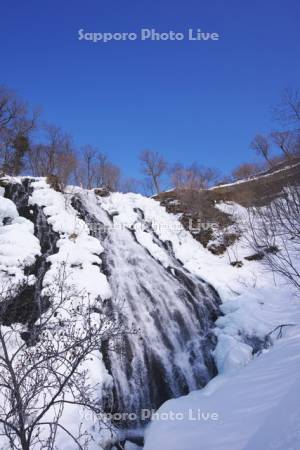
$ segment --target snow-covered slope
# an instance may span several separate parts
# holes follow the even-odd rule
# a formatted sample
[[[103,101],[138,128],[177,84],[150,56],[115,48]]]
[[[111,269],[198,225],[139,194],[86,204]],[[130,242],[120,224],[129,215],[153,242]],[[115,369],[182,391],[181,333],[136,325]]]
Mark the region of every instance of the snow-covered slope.
[[[161,411],[203,407],[220,414],[221,420],[215,422],[179,421],[154,421],[147,432],[146,449],[164,449],[191,450],[195,449],[240,450],[258,433],[266,417],[261,411],[271,414],[273,406],[284,399],[290,388],[290,383],[280,384],[280,371],[286,375],[297,366],[298,326],[287,327],[285,333],[294,333],[259,356],[253,354],[266,346],[265,336],[280,323],[299,324],[298,305],[294,292],[265,272],[260,262],[246,260],[242,268],[235,268],[229,264],[228,255],[214,256],[184,230],[175,216],[169,214],[157,201],[135,194],[112,194],[102,198],[94,192],[71,187],[64,193],[54,191],[43,179],[20,178],[1,181],[5,186],[0,197],[0,280],[2,285],[19,282],[29,277],[33,302],[40,298],[55,281],[55,273],[61,262],[65,262],[72,284],[79,290],[83,289],[94,299],[100,298],[104,314],[117,314],[126,327],[135,329],[121,342],[121,353],[112,351],[104,345],[99,358],[95,358],[89,367],[90,378],[99,384],[99,398],[115,412],[136,412],[139,419],[122,425],[129,429],[145,424],[139,417],[142,409],[156,408],[168,399],[190,393],[187,397],[171,400],[161,407]],[[81,420],[75,410],[67,410],[66,422],[75,426]],[[247,242],[242,237],[231,251],[248,254]],[[265,387],[269,381],[278,393],[275,400],[271,402],[270,393]],[[248,380],[253,378],[257,391],[252,391]],[[231,204],[238,214],[243,215],[243,209]],[[289,355],[284,359],[285,348],[289,348]],[[230,413],[230,404],[234,398],[234,408]],[[296,378],[286,376],[290,381],[296,383]],[[89,428],[94,424],[88,422],[84,425]],[[276,378],[269,373],[276,370]],[[64,442],[62,448],[71,448]],[[196,391],[209,383],[204,390]],[[22,326],[26,328],[26,316]]]
[[[188,396],[166,402],[159,410],[146,434],[146,441],[145,450],[156,450],[160,448],[167,450],[211,450],[299,450],[300,446],[299,422],[300,416],[299,396],[300,380],[300,357],[299,304],[294,309],[293,323],[297,323],[298,327],[293,328],[286,337],[275,343],[274,347],[255,358],[246,366],[234,374],[222,374],[213,379],[203,390],[191,392]],[[282,318],[287,315],[282,307]]]
[[[99,385],[99,392],[102,396],[104,408],[108,406],[114,410],[137,413],[137,421],[125,425],[131,428],[141,421],[140,416],[142,408],[156,408],[165,400],[204,386],[217,372],[212,353],[216,340],[213,332],[214,322],[219,314],[220,297],[214,288],[201,277],[200,272],[189,270],[188,259],[193,240],[186,232],[179,236],[176,230],[177,221],[167,215],[156,202],[139,196],[114,194],[106,199],[98,198],[93,191],[89,192],[74,188],[63,194],[52,189],[44,179],[26,179],[7,179],[2,199],[4,220],[1,225],[1,232],[6,235],[12,227],[10,223],[12,219],[19,225],[14,231],[16,237],[10,247],[14,259],[5,259],[6,247],[0,248],[4,265],[1,272],[4,283],[9,281],[12,271],[25,275],[30,274],[32,287],[28,294],[33,304],[47,294],[49,289],[55,289],[57,271],[63,261],[68,275],[68,281],[77,292],[85,290],[90,299],[100,299],[101,312],[110,317],[112,312],[118,316],[127,329],[137,330],[127,335],[116,353],[104,345],[101,351],[103,359],[97,359],[90,367],[90,378]],[[165,228],[175,228],[171,233],[155,230],[152,226],[157,217]],[[21,243],[26,239],[29,243],[29,257],[25,262],[18,257],[24,253]],[[23,306],[19,301],[18,306],[24,329],[30,317],[26,315]],[[31,245],[26,233],[28,228],[35,246]],[[25,232],[21,224],[22,220],[27,226]],[[75,411],[67,414],[74,418]],[[60,314],[68,315],[65,309]],[[19,279],[15,276],[16,286]]]
[[[195,450],[300,450],[299,420],[300,408],[297,400],[300,387],[300,315],[299,292],[290,286],[279,276],[267,271],[261,261],[248,261],[243,258],[252,254],[247,237],[247,214],[245,208],[230,202],[217,206],[227,213],[233,216],[245,233],[228,250],[226,254],[217,258],[226,264],[233,260],[243,261],[243,266],[231,271],[226,271],[226,280],[221,281],[231,292],[223,292],[223,303],[221,309],[225,315],[216,321],[218,342],[215,352],[219,373],[203,390],[195,391],[184,397],[166,402],[158,411],[147,431],[145,450],[157,450],[161,445],[164,449],[180,450],[184,449]],[[236,345],[236,336],[243,333],[260,338],[267,335],[273,345],[267,347],[254,356],[248,351],[247,346]],[[293,262],[299,266],[298,256]],[[216,272],[216,280],[221,275]]]

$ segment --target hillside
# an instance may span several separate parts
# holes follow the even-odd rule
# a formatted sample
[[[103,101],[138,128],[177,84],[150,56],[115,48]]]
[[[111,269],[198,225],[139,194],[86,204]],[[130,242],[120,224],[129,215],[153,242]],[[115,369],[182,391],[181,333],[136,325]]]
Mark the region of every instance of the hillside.
[[[279,273],[267,271],[263,258],[248,257],[253,251],[249,244],[246,206],[269,205],[275,198],[282,197],[284,189],[289,185],[300,185],[299,165],[276,172],[263,174],[258,178],[216,187],[199,194],[200,199],[203,195],[210,208],[211,227],[215,235],[222,229],[223,236],[231,230],[237,230],[234,239],[227,243],[226,248],[216,255],[217,260],[235,267],[235,277],[227,272],[225,284],[231,292],[228,299],[223,295],[221,309],[225,316],[216,320],[218,340],[228,325],[232,334],[239,333],[245,325],[254,331],[254,335],[259,336],[261,327],[267,325],[272,343],[247,360],[241,349],[237,350],[229,338],[226,346],[215,350],[215,355],[222,358],[222,364],[218,366],[218,375],[203,389],[165,403],[158,411],[146,433],[145,450],[155,450],[161,446],[166,450],[181,450],[186,448],[190,450],[299,450],[300,446],[298,421],[300,416],[300,409],[296,399],[300,386],[299,374],[300,366],[299,350],[300,336],[299,291],[290,287]],[[183,224],[195,212],[179,193],[169,192],[161,195],[168,209],[176,208],[176,214],[183,214],[180,219]],[[290,248],[295,270],[300,271],[299,247],[283,235],[278,252],[282,251],[282,244]],[[215,281],[220,275],[216,270]],[[225,219],[218,211],[226,215]],[[200,235],[194,235],[198,241]]]
[[[68,405],[61,413],[60,421],[75,433],[80,424],[93,438],[87,449],[142,448],[144,433],[154,410],[173,408],[200,407],[203,395],[207,400],[206,407],[212,411],[216,409],[224,415],[224,433],[220,433],[217,447],[213,427],[190,429],[189,450],[226,449],[240,450],[255,437],[266,418],[259,414],[251,427],[246,429],[222,405],[237,394],[236,408],[245,412],[239,416],[246,424],[264,400],[271,415],[274,405],[268,396],[260,396],[269,370],[279,370],[291,360],[296,362],[286,366],[286,378],[297,369],[299,320],[296,292],[279,277],[274,285],[274,274],[266,272],[262,261],[245,259],[251,253],[245,230],[228,243],[226,252],[217,255],[195,240],[178,219],[156,200],[133,194],[112,193],[70,186],[62,191],[52,188],[44,178],[22,177],[1,177],[0,182],[0,245],[1,329],[12,330],[14,338],[8,349],[13,352],[17,341],[29,343],[29,352],[38,332],[38,316],[46,317],[53,306],[57,309],[51,326],[59,329],[75,319],[80,305],[76,303],[79,292],[86,308],[92,302],[92,316],[95,326],[100,322],[122,324],[116,339],[112,336],[103,340],[100,350],[84,363],[83,368],[90,383],[96,383],[95,398],[105,418],[105,428],[101,418],[82,407]],[[191,424],[168,421],[164,428],[154,419],[146,434],[146,449],[169,448],[183,450],[185,435]],[[209,208],[201,206],[204,213],[212,212],[226,222],[227,233],[243,222],[248,210],[231,200],[225,202],[219,197],[218,203],[209,199]],[[270,379],[270,396],[274,389],[281,391],[276,400],[277,406],[291,388],[290,383],[283,385],[280,378]],[[75,449],[71,440],[60,429],[57,440],[59,447],[68,450]],[[179,214],[181,206],[174,193],[163,193],[169,205]],[[240,395],[255,371],[258,391],[250,389],[247,396]],[[283,323],[294,325],[283,330],[282,351],[276,347],[279,335],[275,329]],[[66,293],[59,291],[62,266],[68,282]],[[281,352],[295,340],[286,364]],[[230,251],[244,264],[236,266],[231,264]],[[219,187],[203,193],[208,197],[223,189]],[[2,435],[0,447],[8,449],[6,438]],[[65,307],[60,306],[61,294],[67,295]],[[79,320],[76,326],[81,333],[86,324]],[[38,396],[31,407],[35,412],[40,400]],[[258,399],[254,406],[250,399],[255,391]],[[116,420],[114,414],[126,413],[124,418]],[[241,377],[233,378],[240,370]],[[289,381],[297,383],[293,376]]]
[[[203,245],[216,254],[222,254],[239,237],[239,232],[237,228],[233,227],[234,223],[234,218],[218,208],[218,204],[222,202],[234,202],[246,208],[265,206],[277,197],[282,195],[284,186],[300,184],[300,161],[296,160],[292,165],[286,163],[275,167],[259,174],[257,176],[227,184],[218,185],[209,189],[197,191],[185,190],[174,190],[163,192],[154,198],[160,202],[171,213],[176,214],[185,229],[189,230],[195,238]]]
[[[154,419],[146,436],[146,443],[145,450],[156,450],[162,446],[167,450],[180,450],[184,449],[195,450],[205,450],[209,449],[218,450],[298,450],[300,446],[298,429],[300,410],[298,402],[300,359],[299,308],[295,305],[293,322],[298,324],[297,330],[292,331],[281,340],[276,342],[272,350],[267,351],[234,374],[227,374],[219,375],[213,380],[201,391],[195,391],[188,395],[177,400],[171,400],[165,403],[157,415],[168,417],[177,415],[181,419],[176,421]]]

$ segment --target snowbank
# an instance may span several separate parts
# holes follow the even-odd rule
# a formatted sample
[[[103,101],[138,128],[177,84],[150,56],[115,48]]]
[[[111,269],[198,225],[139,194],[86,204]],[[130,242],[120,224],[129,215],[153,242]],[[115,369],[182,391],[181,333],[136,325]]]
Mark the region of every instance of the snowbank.
[[[246,366],[233,375],[219,375],[208,384],[203,390],[192,392],[188,396],[166,402],[159,410],[159,415],[183,414],[184,418],[180,420],[153,420],[146,434],[146,442],[144,450],[180,450],[184,449],[193,450],[300,450],[300,435],[299,430],[300,408],[298,397],[298,393],[300,386],[300,318],[298,305],[294,305],[294,322],[298,322],[298,326],[289,330],[289,336],[275,343],[274,347],[254,359]]]
[[[19,216],[15,204],[7,198],[0,196],[0,285],[3,286],[8,284],[15,285],[23,281],[33,281],[33,279],[28,280],[24,273],[24,268],[31,265],[35,262],[36,256],[40,254],[40,246],[39,241],[34,235],[34,228],[33,223],[26,219]]]
[[[188,449],[193,450],[299,450],[300,446],[299,420],[300,416],[300,407],[295,399],[300,386],[300,319],[299,294],[281,279],[268,272],[260,261],[249,261],[242,259],[252,253],[244,233],[226,255],[206,260],[211,269],[202,268],[201,273],[205,275],[215,287],[221,285],[223,303],[221,309],[225,315],[217,319],[215,332],[218,337],[218,343],[214,353],[219,373],[202,391],[195,391],[184,397],[168,401],[159,408],[158,416],[165,414],[166,420],[153,420],[146,433],[146,441],[145,450],[156,450],[160,448],[176,450]],[[281,324],[291,324],[285,327],[282,340],[276,340],[277,332],[271,334],[275,345],[253,357],[252,349],[245,341],[249,337],[261,338]],[[233,203],[219,205],[220,209],[233,215],[244,227],[247,222],[247,213],[245,209]],[[228,267],[231,255],[243,261],[243,266],[229,271]],[[174,420],[170,418],[171,414],[183,415],[182,419]],[[210,269],[214,270],[214,280],[209,274]],[[212,420],[212,414],[217,414],[218,420]],[[201,419],[195,419],[198,413]]]

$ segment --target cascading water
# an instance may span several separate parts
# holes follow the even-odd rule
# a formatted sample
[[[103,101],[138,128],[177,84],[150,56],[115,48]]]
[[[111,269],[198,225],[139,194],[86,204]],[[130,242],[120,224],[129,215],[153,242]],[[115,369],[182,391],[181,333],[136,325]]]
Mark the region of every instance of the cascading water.
[[[113,411],[132,412],[139,416],[142,409],[155,409],[167,399],[185,394],[194,389],[202,387],[217,373],[211,353],[216,341],[212,332],[213,324],[219,313],[220,297],[210,285],[186,270],[173,254],[171,244],[160,241],[152,229],[147,230],[152,236],[153,241],[165,252],[172,263],[166,268],[145,249],[137,240],[133,230],[114,227],[112,219],[100,205],[94,207],[89,212],[89,205],[85,203],[85,197],[79,194],[72,200],[72,205],[79,212],[80,216],[89,226],[92,234],[100,240],[105,252],[101,256],[103,263],[101,270],[107,275],[113,294],[111,301],[106,302],[106,309],[117,311],[122,320],[128,327],[132,325],[140,330],[137,334],[128,334],[125,339],[122,354],[104,349],[105,363],[114,380],[113,395]],[[143,221],[142,212],[138,212],[141,222]]]
[[[100,255],[103,264],[98,269],[106,275],[112,292],[112,298],[104,302],[104,309],[108,316],[116,314],[127,329],[138,329],[138,333],[125,334],[120,351],[113,351],[108,343],[103,344],[102,352],[105,364],[113,379],[113,386],[104,393],[103,401],[105,409],[114,412],[134,413],[140,418],[141,411],[155,409],[167,399],[185,394],[194,389],[202,387],[217,373],[212,354],[216,341],[213,331],[214,322],[220,313],[219,307],[220,299],[213,287],[186,269],[176,257],[171,242],[162,240],[145,219],[142,209],[135,208],[134,212],[140,224],[146,230],[148,239],[153,242],[167,263],[162,263],[161,259],[154,256],[138,237],[136,230],[129,227],[115,227],[113,217],[101,205],[91,193],[92,203],[84,191],[77,190],[71,203],[73,207],[90,229],[90,234],[98,239],[105,251]],[[24,298],[20,299],[19,305],[22,318],[14,317],[10,320],[21,321],[29,325],[28,337],[30,337],[30,324],[34,322],[36,308],[42,308],[47,306],[42,298],[41,293],[43,279],[49,267],[48,257],[58,252],[56,243],[61,236],[54,232],[41,206],[29,203],[33,190],[32,179],[26,178],[17,183],[8,183],[4,195],[16,204],[19,214],[34,222],[34,233],[41,245],[41,256],[37,257],[34,266],[27,268],[28,273],[36,275],[36,282],[26,294],[33,307],[25,313],[22,309]],[[122,421],[122,427],[127,427],[126,436],[131,436],[129,429],[145,423],[137,418],[138,423]]]

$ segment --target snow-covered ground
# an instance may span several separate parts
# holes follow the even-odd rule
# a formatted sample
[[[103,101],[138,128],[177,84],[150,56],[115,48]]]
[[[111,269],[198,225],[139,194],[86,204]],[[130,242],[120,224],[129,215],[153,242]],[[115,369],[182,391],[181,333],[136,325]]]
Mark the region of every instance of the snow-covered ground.
[[[221,308],[224,315],[217,320],[215,332],[219,338],[215,353],[219,374],[206,388],[179,399],[170,400],[159,409],[158,414],[170,411],[188,414],[191,407],[193,416],[198,411],[218,414],[218,420],[172,420],[154,419],[146,434],[146,450],[170,449],[175,450],[215,450],[296,449],[300,448],[299,435],[295,421],[300,415],[300,408],[293,399],[293,392],[300,388],[299,370],[300,366],[300,309],[298,292],[286,285],[285,281],[268,272],[261,262],[242,259],[254,253],[244,236],[235,243],[224,256],[214,256],[191,239],[190,235],[179,227],[176,218],[167,214],[159,205],[140,196],[129,195],[114,194],[102,202],[102,207],[111,212],[118,211],[116,223],[135,227],[138,223],[135,209],[139,208],[162,240],[172,242],[174,253],[190,271],[199,275],[213,285],[220,293],[223,303]],[[262,339],[280,324],[292,324],[283,328],[283,339],[277,340],[279,329],[270,336],[275,345],[253,357],[252,347],[245,342],[245,337],[255,337]],[[247,214],[243,207],[231,203],[220,205],[221,209],[234,215],[240,223],[246,223]],[[139,229],[137,237],[157,259],[161,256],[154,243],[149,241],[147,233]],[[243,267],[235,268],[230,265],[230,261],[237,258],[243,260]],[[271,434],[273,425],[278,432]]]
[[[300,406],[298,400],[300,385],[300,295],[282,279],[268,272],[260,261],[249,261],[242,259],[253,253],[244,234],[223,256],[215,257],[202,272],[219,290],[223,301],[222,310],[225,315],[216,321],[218,342],[215,352],[219,375],[210,381],[205,388],[178,399],[169,400],[159,408],[146,432],[145,450],[156,450],[160,448],[167,450],[300,450]],[[262,337],[283,323],[290,326],[277,329],[270,335],[274,345],[254,356],[246,344],[238,339],[244,335]],[[232,203],[218,205],[223,211],[231,214],[244,226],[248,218],[245,209]],[[226,266],[234,259],[243,260],[243,266],[229,271]],[[224,265],[224,273],[220,267],[220,263]]]
[[[0,188],[0,287],[4,287],[11,283],[16,284],[25,280],[24,271],[24,267],[29,266],[34,263],[36,256],[40,254],[40,245],[39,241],[34,235],[34,228],[33,223],[25,218],[19,216],[15,204],[10,200],[3,197],[4,192],[3,188]]]
[[[274,347],[255,358],[246,367],[239,369],[235,374],[220,374],[209,383],[203,390],[195,391],[184,397],[166,402],[159,410],[147,432],[145,450],[157,450],[161,448],[165,450],[275,450],[300,450],[300,412],[299,399],[300,377],[300,334],[299,326],[289,330],[288,336],[275,343]],[[294,305],[293,322],[299,324],[299,305]],[[279,320],[285,319],[284,307],[281,308]]]
[[[57,290],[58,300],[61,294],[59,286],[56,286],[58,274],[63,264],[67,275],[67,283],[74,291],[86,296],[91,303],[98,298],[102,300],[107,299],[112,295],[105,275],[97,268],[101,263],[100,256],[103,250],[98,240],[90,236],[88,226],[80,219],[70,203],[70,198],[50,188],[44,178],[32,180],[32,193],[29,199],[29,205],[41,207],[54,232],[58,234],[59,238],[57,243],[58,251],[47,258],[51,268],[45,273],[42,286],[46,295],[47,289],[51,289],[51,296]],[[41,254],[40,243],[34,233],[34,224],[24,217],[20,217],[15,204],[9,199],[3,197],[5,189],[1,188],[0,203],[0,288],[1,294],[22,282],[32,284],[36,281],[35,276],[30,274],[29,280],[25,273],[25,269],[35,263],[35,257]],[[83,431],[87,430],[94,436],[94,443],[89,443],[89,450],[102,448],[99,441],[106,440],[106,429],[100,436],[92,430],[94,424],[89,417],[89,411],[78,411],[78,406],[66,405],[63,412],[62,422],[75,436],[81,422]],[[111,384],[111,379],[101,359],[101,354],[91,356],[85,365],[89,372],[90,383],[97,385],[99,399],[101,395],[101,389],[107,385]],[[57,445],[64,450],[71,450],[75,447],[73,440],[59,430],[57,436]],[[68,317],[68,304],[57,310],[57,317]],[[17,332],[16,337],[10,344],[11,353],[21,341]],[[0,436],[0,448],[4,450],[10,448],[4,436]],[[9,180],[13,183],[20,183],[23,179],[16,178]],[[6,403],[0,395],[0,406]],[[52,410],[47,415],[48,420],[52,419]],[[21,325],[18,330],[23,331]]]
[[[287,286],[284,281],[267,272],[261,262],[243,260],[243,267],[230,266],[229,256],[236,255],[240,260],[252,252],[243,236],[224,256],[214,256],[183,229],[176,217],[169,214],[154,200],[135,194],[122,194],[116,193],[104,198],[97,197],[94,192],[72,188],[64,195],[51,189],[42,178],[32,182],[33,191],[29,203],[43,208],[48,222],[59,236],[57,244],[58,252],[49,257],[50,267],[44,279],[44,289],[53,283],[55,268],[64,260],[71,272],[71,281],[79,289],[84,288],[94,299],[98,296],[109,301],[111,294],[111,288],[101,266],[103,248],[99,240],[91,236],[89,228],[72,206],[70,199],[76,193],[84,200],[91,214],[98,215],[100,208],[111,216],[115,230],[124,228],[134,234],[136,241],[157,261],[165,268],[172,268],[172,257],[155,240],[149,230],[154,230],[161,243],[171,243],[174,257],[181,262],[187,271],[211,284],[218,292],[222,300],[221,309],[224,315],[217,320],[215,330],[218,340],[214,355],[219,374],[202,390],[193,392],[184,397],[168,401],[159,409],[158,413],[181,413],[185,417],[153,420],[146,432],[145,450],[275,450],[300,450],[300,432],[298,426],[300,411],[296,401],[300,380],[300,307],[296,292]],[[0,275],[2,284],[13,277],[18,282],[24,277],[24,266],[32,264],[41,251],[38,239],[34,236],[33,224],[27,219],[20,217],[13,202],[0,195]],[[276,340],[277,333],[271,333],[274,345],[255,357],[250,342],[254,339],[263,340],[268,333],[281,324],[293,324],[284,328],[282,339]],[[111,381],[103,363],[97,359],[89,368],[91,379],[104,384]],[[73,427],[82,420],[76,411],[66,409],[66,423]],[[220,206],[225,210],[241,217],[246,214],[243,208],[233,204]],[[65,450],[73,448],[67,442],[59,441],[60,448]],[[199,412],[200,420],[192,420]],[[102,448],[95,442],[93,449]],[[124,232],[123,239],[131,234]],[[129,240],[127,250],[131,249]]]

